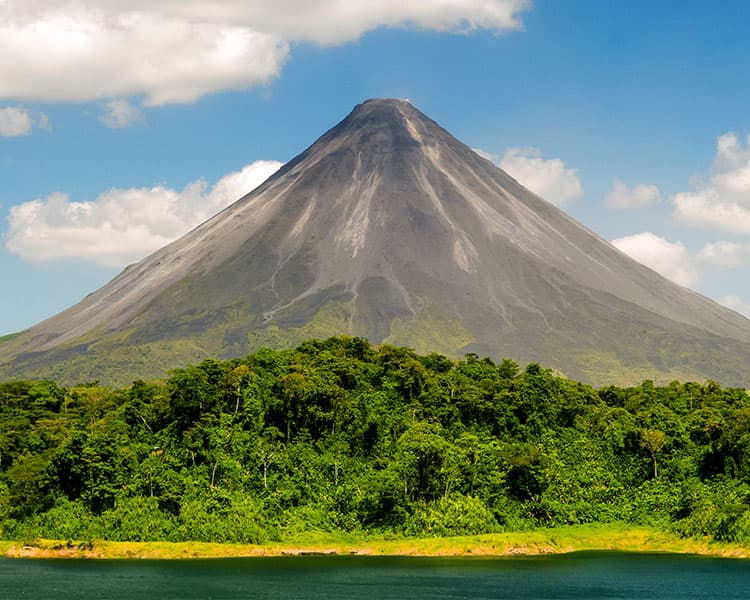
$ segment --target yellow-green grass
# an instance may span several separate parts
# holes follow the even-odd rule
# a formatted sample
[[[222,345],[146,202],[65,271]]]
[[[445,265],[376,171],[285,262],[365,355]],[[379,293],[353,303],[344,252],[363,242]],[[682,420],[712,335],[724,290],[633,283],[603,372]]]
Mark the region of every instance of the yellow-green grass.
[[[25,332],[17,332],[15,333],[8,334],[6,335],[0,336],[0,343],[6,342],[18,337],[24,333]]]
[[[683,539],[674,534],[653,529],[608,524],[595,526],[573,526],[530,531],[444,538],[409,538],[389,539],[374,536],[360,539],[322,534],[315,534],[291,541],[258,545],[210,543],[202,542],[116,542],[100,540],[85,543],[38,540],[31,542],[0,542],[0,554],[10,557],[49,558],[133,558],[156,559],[206,558],[300,555],[308,554],[447,557],[454,556],[501,556],[532,555],[605,550],[635,552],[660,552],[705,555],[740,558],[750,558],[750,547],[715,542],[707,539]]]

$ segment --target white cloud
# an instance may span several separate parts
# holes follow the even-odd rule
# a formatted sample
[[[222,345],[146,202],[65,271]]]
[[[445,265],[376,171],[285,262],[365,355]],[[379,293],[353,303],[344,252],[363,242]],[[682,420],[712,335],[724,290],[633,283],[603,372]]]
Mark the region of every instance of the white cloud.
[[[18,107],[8,107],[0,109],[0,136],[9,137],[25,136],[31,133],[33,126],[33,121],[30,114],[22,108]]]
[[[716,155],[709,180],[695,182],[693,190],[679,193],[673,196],[673,214],[676,219],[689,226],[738,234],[750,234],[750,135],[744,147],[735,133],[728,133],[718,138]]]
[[[204,95],[223,90],[239,90],[265,84],[278,76],[293,43],[303,41],[324,44],[336,44],[356,40],[366,32],[379,27],[403,27],[464,32],[482,28],[498,32],[523,29],[519,14],[531,7],[530,0],[433,0],[429,2],[404,2],[400,0],[279,0],[272,2],[237,0],[130,0],[82,0],[62,2],[58,0],[0,0],[0,37],[3,41],[0,56],[0,97],[48,101],[84,101],[142,96],[146,106],[191,102]]]
[[[108,127],[117,129],[130,127],[133,124],[144,121],[144,116],[141,110],[133,105],[128,100],[116,99],[110,101],[105,104],[105,108],[106,112],[101,116],[100,121]]]
[[[499,155],[491,153],[480,148],[472,148],[472,151],[476,153],[487,160],[493,163],[497,164],[501,161]]]
[[[334,44],[355,40],[366,32],[379,27],[413,27],[432,30],[465,32],[477,29],[487,29],[497,31],[518,30],[524,27],[518,15],[531,7],[531,0],[434,0],[415,2],[399,0],[278,0],[274,2],[248,2],[244,0],[225,0],[221,2],[212,2],[212,18],[237,22],[276,34],[288,40],[307,41],[323,44]],[[183,15],[194,17],[205,15],[206,0],[173,0],[169,2],[162,2]],[[141,6],[150,6],[149,0],[141,0]]]
[[[0,56],[0,96],[47,101],[79,101],[143,95],[147,106],[194,101],[202,95],[226,89],[241,89],[266,83],[278,74],[288,52],[288,45],[276,36],[233,25],[191,21],[153,11],[131,12],[104,9],[89,1],[80,5],[70,5],[57,9],[51,6],[27,19],[15,14],[0,20],[0,37],[3,41],[3,52]],[[0,14],[12,12],[18,3],[10,2]]]
[[[43,129],[49,129],[50,125],[47,115],[40,113],[33,114],[33,113],[21,106],[0,108],[0,137],[17,137],[29,135],[35,127]]]
[[[729,295],[717,299],[717,302],[749,318],[750,318],[750,304],[745,303],[738,295]]]
[[[558,206],[562,206],[569,201],[582,195],[583,191],[576,169],[568,168],[559,158],[547,159],[542,158],[540,150],[534,148],[508,148],[497,165],[504,170],[526,187],[546,200]],[[486,157],[491,155],[485,153]]]
[[[180,236],[259,185],[282,165],[277,161],[258,161],[227,175],[210,188],[204,180],[194,181],[180,191],[161,186],[149,188],[114,189],[100,194],[94,201],[72,202],[66,194],[56,193],[46,198],[24,203],[10,208],[6,246],[9,251],[30,262],[45,262],[67,259],[81,259],[112,267],[121,267],[144,257]]]
[[[623,182],[616,179],[613,183],[612,190],[606,195],[606,205],[612,209],[631,209],[644,208],[660,202],[660,193],[657,186],[650,184],[638,183],[631,188]]]
[[[37,113],[36,124],[37,128],[49,131],[52,129],[50,120],[46,114],[42,113]]]
[[[720,241],[706,244],[699,252],[697,256],[700,260],[722,269],[732,269],[741,267],[750,264],[750,244],[743,244],[725,241]]]
[[[697,283],[700,279],[702,274],[700,268],[691,257],[688,250],[682,242],[671,242],[650,232],[641,233],[612,240],[612,244],[626,254],[678,284],[689,287]]]

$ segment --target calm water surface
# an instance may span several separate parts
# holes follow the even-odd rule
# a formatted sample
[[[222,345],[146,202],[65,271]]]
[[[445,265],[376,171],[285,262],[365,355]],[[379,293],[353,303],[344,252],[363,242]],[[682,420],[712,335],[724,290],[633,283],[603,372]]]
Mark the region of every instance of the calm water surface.
[[[181,599],[319,599],[328,598],[421,600],[435,598],[506,599],[695,599],[718,598],[725,600],[750,598],[750,561],[677,556],[612,553],[577,553],[572,555],[492,559],[475,558],[447,559],[356,557],[302,557],[157,561],[14,560],[0,558],[0,598],[33,598],[37,600],[72,598],[87,600],[152,598],[162,600]]]

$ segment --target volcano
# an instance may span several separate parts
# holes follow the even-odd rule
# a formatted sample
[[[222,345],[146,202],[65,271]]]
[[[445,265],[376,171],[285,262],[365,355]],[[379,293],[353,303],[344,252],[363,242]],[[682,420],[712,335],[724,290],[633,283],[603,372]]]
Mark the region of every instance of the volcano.
[[[728,385],[750,385],[750,320],[668,280],[635,261],[479,155],[404,100],[376,99],[359,104],[347,117],[253,191],[178,240],[136,264],[73,307],[0,344],[0,374],[4,377],[52,377],[64,382],[89,380],[122,383],[137,377],[161,376],[167,369],[205,358],[240,356],[263,346],[290,347],[308,338],[345,334],[365,337],[372,342],[409,346],[422,353],[437,352],[458,358],[466,353],[540,363],[572,377],[597,384],[679,379],[714,379]]]

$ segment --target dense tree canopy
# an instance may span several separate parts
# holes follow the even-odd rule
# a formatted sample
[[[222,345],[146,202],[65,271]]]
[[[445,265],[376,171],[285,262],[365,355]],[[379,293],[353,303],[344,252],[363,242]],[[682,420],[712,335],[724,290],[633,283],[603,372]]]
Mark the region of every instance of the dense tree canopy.
[[[660,388],[647,381],[633,388],[594,388],[558,376],[534,363],[521,370],[517,364],[469,355],[456,363],[436,354],[421,357],[405,347],[373,347],[360,338],[342,337],[307,341],[294,350],[261,350],[243,359],[207,362],[174,371],[165,382],[134,382],[129,388],[113,390],[92,383],[64,389],[49,380],[0,383],[0,538],[268,541],[312,531],[387,532],[402,535],[451,535],[592,522],[626,522],[671,528],[683,534],[750,543],[750,398],[744,389],[724,389],[713,383],[674,383]]]

